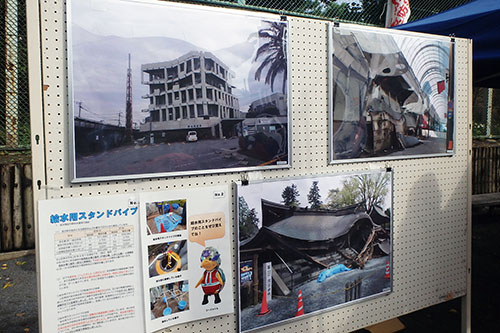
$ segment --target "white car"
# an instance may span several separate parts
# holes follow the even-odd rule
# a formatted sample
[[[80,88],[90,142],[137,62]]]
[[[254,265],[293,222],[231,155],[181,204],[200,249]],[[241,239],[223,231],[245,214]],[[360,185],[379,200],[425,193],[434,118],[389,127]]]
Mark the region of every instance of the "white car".
[[[186,136],[186,141],[189,142],[196,142],[198,140],[197,136],[197,132],[195,131],[188,131],[187,135]]]

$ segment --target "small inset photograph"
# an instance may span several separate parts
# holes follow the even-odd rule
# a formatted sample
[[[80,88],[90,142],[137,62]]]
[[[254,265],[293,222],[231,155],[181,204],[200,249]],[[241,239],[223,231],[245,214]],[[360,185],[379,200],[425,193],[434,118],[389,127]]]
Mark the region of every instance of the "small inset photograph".
[[[159,318],[165,316],[175,313],[189,310],[189,288],[187,280],[181,281],[150,288],[150,297],[151,319]]]
[[[154,202],[146,204],[147,228],[147,235],[186,230],[186,199],[179,199],[177,200]]]
[[[155,277],[160,275],[178,272],[188,268],[187,259],[187,247],[186,240],[181,240],[183,241],[167,242],[148,246],[149,277]]]

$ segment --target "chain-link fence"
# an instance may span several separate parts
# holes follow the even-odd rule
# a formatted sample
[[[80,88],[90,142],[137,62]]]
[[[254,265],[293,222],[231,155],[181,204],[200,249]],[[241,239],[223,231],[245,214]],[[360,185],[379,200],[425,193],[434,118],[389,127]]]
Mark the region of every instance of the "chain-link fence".
[[[1,33],[0,52],[0,151],[13,150],[28,150],[30,145],[28,73],[27,63],[26,24],[26,0],[0,0],[0,29]]]
[[[0,0],[0,29],[2,38],[0,44],[0,151],[19,150],[29,150],[30,141],[29,120],[29,105],[26,30],[26,0]],[[189,2],[210,5],[236,7],[277,13],[361,23],[370,25],[383,26],[385,19],[385,11],[387,0],[231,0],[226,1],[218,0],[193,0],[181,2]],[[411,13],[410,21],[419,19],[453,8],[471,1],[472,0],[443,0],[439,1],[423,0],[410,0]]]
[[[479,87],[475,87],[473,94],[473,138],[490,137],[500,138],[500,89],[487,88]]]
[[[270,11],[278,13],[327,19],[334,19],[342,21],[361,23],[369,25],[383,26],[385,22],[387,0],[234,0],[230,1],[216,0],[191,0],[190,2],[209,4],[221,6],[229,6],[249,9]],[[472,1],[473,0],[409,0],[411,11],[410,21],[421,19],[456,7]]]

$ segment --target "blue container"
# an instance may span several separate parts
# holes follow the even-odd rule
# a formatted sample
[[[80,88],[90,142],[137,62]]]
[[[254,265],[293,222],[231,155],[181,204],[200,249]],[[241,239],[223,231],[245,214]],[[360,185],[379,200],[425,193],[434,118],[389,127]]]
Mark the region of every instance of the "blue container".
[[[164,309],[163,314],[165,316],[170,315],[172,313],[172,309],[169,307],[168,307]]]
[[[186,307],[187,304],[186,301],[182,300],[178,302],[178,309],[181,311],[183,311]]]
[[[182,217],[174,213],[170,213],[162,215],[161,215],[154,218],[158,233],[162,232],[161,231],[161,228],[162,224],[166,232],[170,232],[174,230],[182,221]]]

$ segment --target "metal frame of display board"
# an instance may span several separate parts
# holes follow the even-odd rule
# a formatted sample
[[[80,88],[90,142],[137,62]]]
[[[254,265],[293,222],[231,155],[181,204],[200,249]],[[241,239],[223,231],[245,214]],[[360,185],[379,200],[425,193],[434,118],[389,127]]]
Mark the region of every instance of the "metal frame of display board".
[[[250,180],[266,180],[345,173],[390,167],[394,169],[394,187],[393,292],[389,295],[300,319],[262,331],[267,332],[348,332],[458,297],[463,299],[462,331],[470,331],[471,221],[470,199],[471,179],[468,168],[471,164],[472,41],[456,38],[456,131],[455,152],[453,156],[329,165],[328,142],[328,85],[327,22],[289,16],[290,27],[292,146],[292,168],[241,173],[225,173],[167,178],[163,177],[74,184],[70,182],[70,155],[69,150],[66,27],[65,0],[41,0],[27,2],[30,94],[34,193],[35,207],[40,199],[98,196],[108,194],[135,193],[226,184],[246,178]],[[167,331],[192,332],[233,332],[237,330],[238,320],[236,313],[176,326]],[[237,249],[235,231],[231,236],[234,265]],[[232,215],[237,210],[232,206]]]
[[[80,23],[76,18],[72,17],[71,0],[66,4],[67,40],[68,95],[69,117],[69,136],[71,150],[70,169],[73,183],[82,183],[99,181],[128,180],[134,179],[199,175],[233,172],[249,172],[270,169],[282,169],[291,167],[291,161],[289,157],[292,153],[291,149],[292,137],[290,129],[290,125],[286,126],[286,151],[287,161],[280,162],[264,161],[259,165],[222,167],[218,168],[194,169],[174,171],[161,170],[154,172],[146,172],[125,174],[82,176],[77,176],[77,160],[78,150],[76,145],[75,120],[76,113],[74,105],[76,101],[75,96],[76,89],[75,78],[77,73],[74,61],[77,55],[84,57],[76,53],[71,25]],[[171,2],[160,2],[156,0],[144,0],[138,1],[122,0],[125,4],[137,6],[136,10],[141,12],[143,17],[156,10],[178,11],[177,14],[184,12],[188,17],[200,9],[204,10],[203,14],[206,19],[213,15],[216,19],[221,20],[220,15],[238,15],[239,19],[232,22],[234,27],[235,21],[240,26],[256,24],[257,20],[276,22],[284,21],[279,15],[266,13],[262,13],[212,7],[195,6]],[[287,124],[291,124],[291,108],[290,79],[287,77],[286,90],[287,116],[282,117],[287,119]],[[286,69],[290,74],[290,56],[286,60]],[[286,42],[285,53],[289,55],[289,43]],[[225,30],[232,29],[229,22],[224,26]],[[128,28],[130,24],[124,24],[120,28]],[[95,52],[103,52],[101,56],[106,53],[98,48]],[[179,40],[188,41],[183,35]],[[254,95],[258,90],[249,92]],[[179,35],[183,28],[179,27]],[[164,149],[163,154],[169,153]],[[151,36],[156,35],[151,31]],[[282,22],[288,25],[290,23]],[[241,40],[244,41],[243,35]],[[135,99],[141,98],[136,96]],[[138,77],[137,73],[133,73]]]

